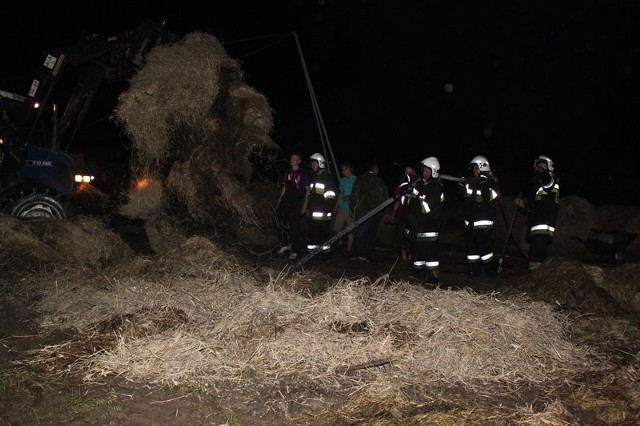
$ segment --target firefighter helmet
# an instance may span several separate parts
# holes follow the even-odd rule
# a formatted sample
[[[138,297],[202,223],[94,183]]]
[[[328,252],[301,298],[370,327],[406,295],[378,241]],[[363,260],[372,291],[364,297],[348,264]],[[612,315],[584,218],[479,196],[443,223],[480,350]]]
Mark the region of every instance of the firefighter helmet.
[[[485,172],[489,172],[491,171],[490,164],[487,158],[483,156],[476,156],[470,161],[470,165],[478,165],[480,171]]]
[[[548,167],[548,170],[552,172],[554,171],[554,164],[551,158],[542,154],[535,159],[534,164],[534,168],[538,163],[542,162],[546,163]]]
[[[428,157],[421,161],[421,166],[430,168],[432,172],[432,176],[435,178],[439,178],[440,165],[439,160],[435,157]]]
[[[316,161],[318,162],[318,166],[320,169],[324,169],[326,167],[326,163],[324,157],[319,153],[315,153],[310,157],[311,161]]]

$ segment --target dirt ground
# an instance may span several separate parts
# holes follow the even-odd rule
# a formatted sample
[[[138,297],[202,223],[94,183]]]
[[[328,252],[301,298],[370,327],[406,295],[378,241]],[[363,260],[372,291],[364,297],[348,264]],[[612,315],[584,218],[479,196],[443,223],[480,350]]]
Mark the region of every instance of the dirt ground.
[[[8,425],[31,424],[56,424],[205,425],[268,425],[291,424],[280,412],[264,412],[259,389],[252,395],[235,394],[231,392],[209,392],[181,386],[164,387],[148,383],[131,382],[119,377],[109,377],[101,383],[86,383],[79,378],[70,376],[64,371],[65,357],[76,357],[72,348],[66,353],[59,353],[62,368],[58,371],[43,371],[27,363],[31,350],[73,340],[73,330],[59,330],[49,335],[42,335],[37,328],[38,319],[32,309],[39,297],[33,286],[24,284],[35,278],[24,278],[20,280],[3,280],[0,314],[0,423]],[[595,310],[569,299],[554,299],[551,291],[537,293],[538,298],[552,300],[574,320],[574,338],[596,345],[607,351],[623,367],[630,366],[640,347],[639,320],[624,312],[615,302],[603,295]],[[455,290],[467,288],[479,293],[492,292],[511,294],[526,292],[544,285],[531,279],[526,262],[512,247],[503,259],[502,274],[494,277],[471,277],[466,274],[464,255],[456,244],[442,246],[441,286]],[[367,277],[372,281],[384,276],[393,281],[405,281],[421,286],[411,275],[411,267],[400,259],[398,253],[386,247],[378,247],[371,263],[354,262],[341,244],[336,244],[332,260],[327,261],[318,256],[310,260],[305,268],[318,274],[328,285],[337,279]],[[533,390],[521,389],[518,398],[494,401],[496,406],[513,406],[518,401],[531,401],[531,410],[542,409],[542,400],[559,400],[574,408],[569,419],[561,422],[562,415],[549,422],[542,418],[528,424],[637,424],[638,416],[629,415],[634,409],[619,410],[610,400],[606,409],[621,412],[619,417],[601,414],[605,408],[594,405],[579,408],[569,402],[578,390],[568,385],[543,398],[536,397]],[[276,254],[275,249],[259,253],[245,246],[231,244],[228,249],[258,272],[266,270],[277,271],[287,267],[288,262],[285,256]],[[375,417],[357,419],[343,424],[406,424],[396,419]],[[450,424],[506,424],[488,417],[483,421],[452,420]],[[593,338],[600,330],[617,328],[625,329],[614,340],[609,333],[601,339]],[[456,405],[452,403],[430,408],[456,415]],[[127,235],[137,250],[144,251],[144,245],[136,236]],[[467,399],[476,397],[455,389],[449,389],[452,395]],[[93,340],[90,348],[83,348],[79,353],[100,349],[100,340]],[[42,283],[55,277],[37,275],[35,279]],[[588,378],[601,389],[602,377]],[[628,407],[629,401],[623,399],[618,402]]]

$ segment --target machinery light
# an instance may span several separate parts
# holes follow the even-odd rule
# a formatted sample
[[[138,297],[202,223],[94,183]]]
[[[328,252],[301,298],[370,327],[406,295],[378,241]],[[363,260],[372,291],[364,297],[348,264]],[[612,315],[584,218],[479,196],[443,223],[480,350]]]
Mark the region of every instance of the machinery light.
[[[74,180],[79,183],[89,183],[94,180],[94,176],[84,175],[75,175]]]

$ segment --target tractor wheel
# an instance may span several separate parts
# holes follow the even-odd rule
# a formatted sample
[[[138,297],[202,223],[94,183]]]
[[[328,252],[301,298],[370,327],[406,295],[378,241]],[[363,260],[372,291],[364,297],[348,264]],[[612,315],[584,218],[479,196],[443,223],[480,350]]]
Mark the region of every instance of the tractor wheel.
[[[67,212],[62,202],[56,197],[45,192],[38,192],[34,189],[34,193],[25,194],[13,201],[10,206],[10,211],[11,215],[20,219],[34,219],[38,218],[67,219]]]

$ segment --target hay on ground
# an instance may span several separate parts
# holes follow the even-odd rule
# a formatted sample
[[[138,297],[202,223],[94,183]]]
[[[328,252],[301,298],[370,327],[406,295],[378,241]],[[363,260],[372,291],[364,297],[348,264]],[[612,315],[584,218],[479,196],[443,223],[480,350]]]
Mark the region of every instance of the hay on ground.
[[[605,268],[593,265],[586,265],[581,268],[592,278],[594,285],[605,290],[612,297],[628,312],[640,319],[640,266],[638,263],[621,265],[615,268]]]
[[[112,265],[132,255],[132,250],[118,235],[106,228],[105,224],[97,217],[80,215],[66,221],[43,219],[22,221],[3,214],[0,218],[0,243],[3,254],[0,264],[5,274],[15,274],[20,275],[53,267],[99,268]]]
[[[82,270],[70,270],[59,276],[55,287],[44,288],[44,297],[40,305],[42,328],[60,327],[84,331],[94,328],[96,324],[112,321],[114,317],[136,314],[136,318],[142,318],[141,312],[152,312],[159,307],[183,312],[191,324],[212,324],[215,318],[228,309],[228,304],[233,306],[242,295],[250,293],[257,284],[253,278],[240,268],[236,260],[215,247],[211,242],[201,237],[192,237],[168,254],[152,258],[144,257],[104,270],[90,278]]]
[[[217,313],[215,320],[197,321],[198,327],[188,326],[141,338],[122,338],[115,349],[97,354],[84,367],[87,381],[114,374],[132,380],[163,384],[194,384],[211,387],[230,386],[240,393],[273,388],[285,383],[303,393],[325,394],[348,393],[383,384],[385,395],[400,394],[406,386],[460,386],[478,391],[489,385],[496,392],[524,384],[545,387],[566,380],[586,370],[604,367],[587,349],[576,346],[568,340],[566,319],[549,305],[521,298],[503,299],[496,295],[480,295],[467,291],[427,291],[402,283],[392,286],[343,280],[324,294],[311,298],[272,285],[263,289],[256,289],[239,298],[220,297],[219,287],[198,293],[197,305]],[[183,286],[164,286],[161,291],[152,291],[145,295],[146,303],[155,304],[160,296],[163,306],[174,299],[173,307],[184,310],[190,318],[196,313],[185,302]]]

